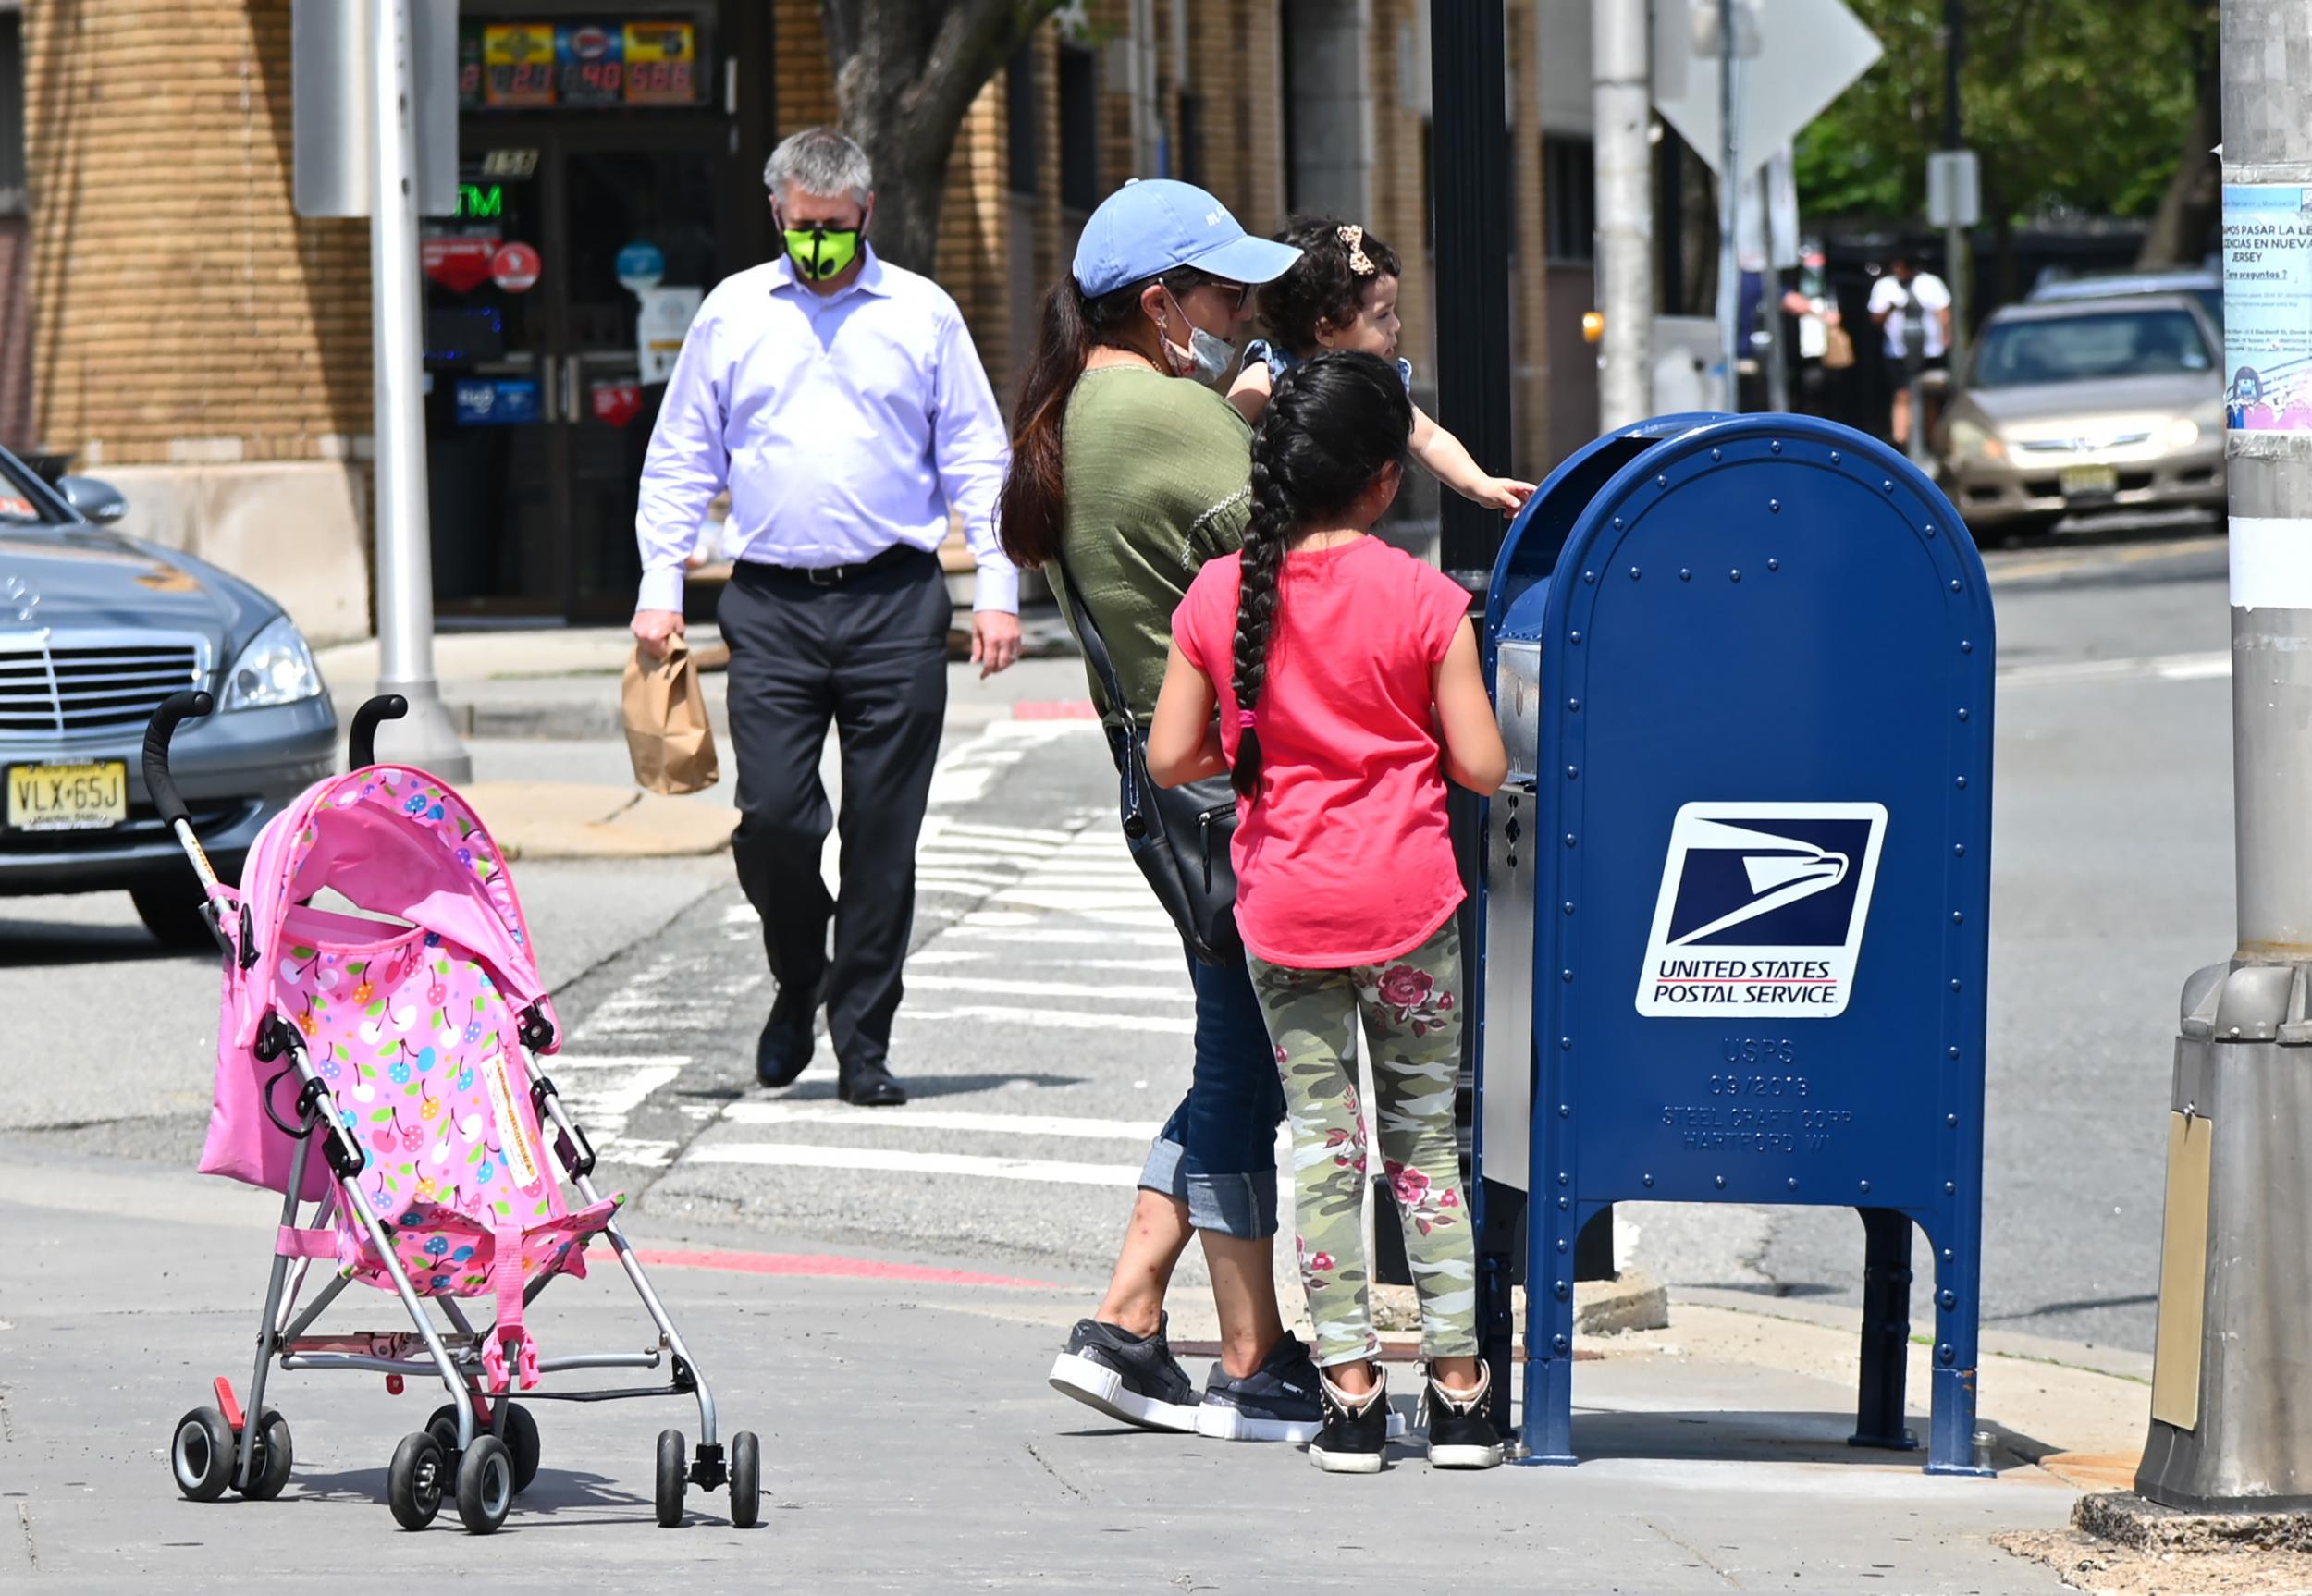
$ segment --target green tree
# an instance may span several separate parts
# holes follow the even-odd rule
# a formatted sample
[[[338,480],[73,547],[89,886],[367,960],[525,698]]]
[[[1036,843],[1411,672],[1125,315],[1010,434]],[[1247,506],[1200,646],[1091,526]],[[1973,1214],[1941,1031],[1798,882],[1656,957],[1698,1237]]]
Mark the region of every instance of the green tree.
[[[1963,140],[1980,158],[1985,221],[2004,233],[2026,219],[2044,216],[2148,217],[2162,206],[2199,107],[2198,48],[2213,51],[2213,7],[2193,0],[1968,0],[1961,93]],[[1925,158],[1942,144],[1944,56],[1941,5],[1935,0],[1849,0],[1885,47],[1884,57],[1807,129],[1797,143],[1796,169],[1802,206],[1809,215],[1900,220],[1924,216]]]
[[[948,161],[960,123],[983,86],[1042,22],[1061,9],[1064,0],[819,0],[843,129],[865,149],[876,169],[875,247],[893,263],[927,273],[933,269]]]

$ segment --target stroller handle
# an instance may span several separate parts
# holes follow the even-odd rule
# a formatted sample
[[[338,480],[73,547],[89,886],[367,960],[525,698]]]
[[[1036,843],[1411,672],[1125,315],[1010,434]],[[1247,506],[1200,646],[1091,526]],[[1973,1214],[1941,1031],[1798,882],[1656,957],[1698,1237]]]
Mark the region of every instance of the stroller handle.
[[[215,712],[215,698],[206,691],[186,690],[172,694],[155,709],[147,728],[142,749],[142,769],[146,786],[163,821],[173,829],[188,819],[188,811],[175,785],[169,768],[169,745],[176,729],[185,719],[204,718]]]
[[[350,768],[358,769],[375,764],[375,743],[376,729],[382,721],[405,718],[409,707],[407,699],[401,694],[390,694],[370,697],[356,712],[350,738]]]

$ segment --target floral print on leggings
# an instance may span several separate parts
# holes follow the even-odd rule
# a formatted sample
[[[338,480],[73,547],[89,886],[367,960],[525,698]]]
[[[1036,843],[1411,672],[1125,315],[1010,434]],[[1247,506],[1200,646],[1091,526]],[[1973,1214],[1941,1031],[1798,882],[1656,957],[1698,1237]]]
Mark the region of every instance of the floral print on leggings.
[[[1377,1356],[1380,1344],[1371,1326],[1360,1219],[1361,1191],[1369,1172],[1366,1133],[1354,1073],[1342,1062],[1360,1013],[1371,1045],[1384,1167],[1404,1222],[1406,1251],[1421,1306],[1423,1356],[1429,1359],[1476,1355],[1474,1245],[1459,1173],[1454,1108],[1460,1053],[1461,970],[1457,924],[1450,918],[1421,948],[1384,964],[1342,970],[1303,970],[1250,960],[1251,971],[1275,1049],[1293,1133],[1299,1264],[1318,1341],[1317,1362],[1327,1367]]]

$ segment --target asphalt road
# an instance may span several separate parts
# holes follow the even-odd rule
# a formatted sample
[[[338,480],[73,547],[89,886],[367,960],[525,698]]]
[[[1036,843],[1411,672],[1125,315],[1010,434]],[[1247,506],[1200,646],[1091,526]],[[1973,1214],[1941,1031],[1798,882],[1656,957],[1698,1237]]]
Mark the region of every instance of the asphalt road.
[[[838,1103],[830,1057],[781,1095],[752,1087],[751,1046],[769,996],[756,922],[721,860],[522,865],[514,872],[572,1036],[554,1071],[641,1211],[918,1252],[953,1249],[1098,1273],[1113,1252],[1140,1153],[1184,1084],[1190,1012],[1179,950],[1138,881],[1114,832],[1113,777],[1092,725],[1031,710],[952,729],[926,836],[915,953],[892,1062],[916,1093],[906,1110],[867,1113]],[[2224,556],[2220,539],[2153,531],[1992,554],[2001,638],[1985,1295],[1987,1325],[2147,1350],[2152,1343],[2165,1108],[2177,994],[2187,973],[2229,952],[2232,908]],[[212,963],[154,950],[122,895],[0,901],[0,1132],[127,1158],[190,1163],[205,1123],[216,1001]],[[1844,1210],[1624,1209],[1624,1248],[1671,1280],[1786,1295],[1852,1297],[1861,1270],[1860,1227]],[[485,743],[478,770],[618,778],[622,748]],[[1069,662],[1042,661],[1015,686],[1031,700],[1079,700],[1082,677]]]

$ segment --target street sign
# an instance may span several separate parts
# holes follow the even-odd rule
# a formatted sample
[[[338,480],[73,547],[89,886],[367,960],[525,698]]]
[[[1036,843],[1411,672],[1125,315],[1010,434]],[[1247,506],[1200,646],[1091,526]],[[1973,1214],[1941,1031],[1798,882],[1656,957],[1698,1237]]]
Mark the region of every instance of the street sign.
[[[1940,151],[1929,154],[1927,172],[1927,219],[1930,226],[1939,228],[1972,228],[1980,223],[1979,163],[1974,151]]]
[[[1985,571],[1959,516],[1929,479],[1875,439],[1813,417],[1667,417],[1609,436],[1575,455],[1540,489],[1510,531],[1488,594],[1487,652],[1512,772],[1487,813],[1482,900],[1478,1178],[1481,1311],[1488,1355],[1505,1378],[1511,1337],[1507,1286],[1525,1265],[1525,1443],[1534,1462],[1573,1463],[1573,1258],[1583,1226],[1619,1201],[1852,1207],[1863,1228],[1863,1328],[1856,1443],[1908,1450],[1904,1400],[1913,1225],[1935,1251],[1929,1472],[1973,1474],[1980,1237],[1994,634]]]
[[[373,115],[369,44],[372,0],[291,0],[293,197],[299,215],[318,217],[365,217],[370,214]],[[449,216],[458,213],[458,0],[410,0],[413,38],[411,111],[415,151],[413,169],[421,215]]]
[[[1840,0],[1774,0],[1755,9],[1756,53],[1746,55],[1744,12],[1737,10],[1737,42],[1740,76],[1738,159],[1752,164],[1789,141],[1881,56],[1880,43]],[[1698,13],[1715,13],[1720,0],[1653,0],[1654,37],[1653,92],[1655,107],[1714,172],[1722,161],[1719,70],[1714,23],[1698,22]],[[1680,46],[1706,26],[1712,52],[1704,55]]]

